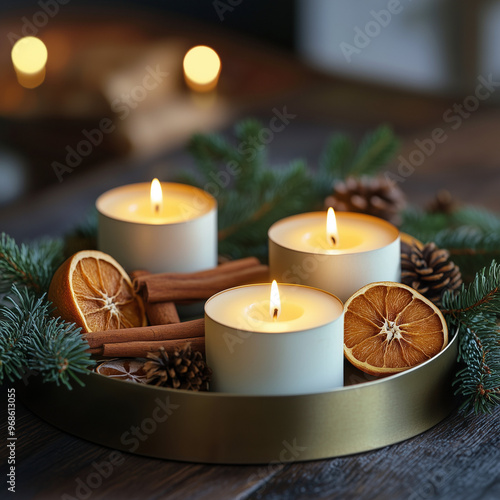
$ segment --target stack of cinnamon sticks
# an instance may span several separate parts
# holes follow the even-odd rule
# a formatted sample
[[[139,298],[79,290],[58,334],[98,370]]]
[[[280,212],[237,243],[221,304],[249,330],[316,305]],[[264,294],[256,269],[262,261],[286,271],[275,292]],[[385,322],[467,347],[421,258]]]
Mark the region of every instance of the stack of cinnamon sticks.
[[[156,352],[163,346],[168,352],[189,342],[193,350],[204,352],[204,318],[190,321],[162,325],[93,332],[85,334],[86,339],[90,347],[90,353],[106,357],[146,357],[148,352]]]
[[[145,271],[136,271],[131,274],[135,290],[143,299],[148,319],[151,326],[87,333],[86,337],[92,354],[108,357],[146,357],[148,352],[158,351],[163,346],[167,351],[171,351],[187,342],[191,343],[192,349],[204,352],[204,319],[180,322],[175,303],[182,304],[198,301],[206,300],[214,294],[230,287],[253,283],[269,281],[268,267],[261,264],[257,258],[250,257],[224,263],[213,269],[191,273],[173,273],[151,274]]]
[[[187,274],[177,273],[149,274],[144,272],[134,273],[134,290],[143,297],[145,303],[163,303],[167,302],[184,303],[188,301],[198,301],[207,299],[216,293],[228,288],[239,285],[260,282],[268,280],[269,271],[267,266],[261,264],[257,258],[251,257],[227,262],[212,269]]]

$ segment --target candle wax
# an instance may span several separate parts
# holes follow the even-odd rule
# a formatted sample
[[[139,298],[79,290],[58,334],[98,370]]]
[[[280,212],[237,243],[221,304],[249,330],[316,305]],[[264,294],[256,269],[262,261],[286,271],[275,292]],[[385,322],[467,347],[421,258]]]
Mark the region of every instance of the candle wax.
[[[206,193],[190,186],[172,183],[162,183],[163,198],[162,203],[156,205],[151,202],[149,182],[115,188],[101,197],[98,201],[98,207],[102,214],[115,219],[131,222],[154,225],[174,224],[191,220],[209,212],[214,206],[213,199]]]
[[[259,323],[289,322],[300,318],[304,313],[303,307],[298,304],[283,300],[282,299],[281,312],[277,318],[274,318],[270,313],[270,300],[266,301],[263,301],[252,304],[246,309],[245,313],[248,318],[249,324],[254,325],[258,325],[262,328],[264,326]]]
[[[326,225],[326,212],[314,212],[289,217],[274,224],[269,231],[269,238],[279,245],[292,250],[310,253],[327,254],[332,255],[364,252],[381,248],[393,242],[399,236],[396,228],[384,220],[362,214],[340,212],[336,213],[338,233],[338,242],[334,245],[327,240]]]
[[[285,284],[278,284],[281,298],[281,314],[277,319],[273,319],[270,313],[270,296],[271,284],[261,284],[238,287],[231,290],[231,302],[229,308],[227,302],[227,295],[223,292],[215,295],[206,303],[205,310],[207,315],[225,326],[243,331],[270,333],[278,333],[293,332],[317,328],[335,320],[342,315],[343,308],[341,302],[330,294],[314,288]]]

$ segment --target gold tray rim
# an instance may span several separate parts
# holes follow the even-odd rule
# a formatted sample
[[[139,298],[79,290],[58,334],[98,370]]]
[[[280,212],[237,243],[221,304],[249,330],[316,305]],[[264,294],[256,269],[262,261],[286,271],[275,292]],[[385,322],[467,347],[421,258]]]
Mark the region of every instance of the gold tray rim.
[[[330,458],[373,450],[413,437],[427,430],[448,416],[457,407],[451,386],[458,349],[458,337],[456,333],[447,346],[438,355],[416,367],[397,374],[319,393],[292,395],[247,395],[213,392],[196,392],[149,386],[112,379],[92,372],[85,379],[86,387],[76,387],[71,390],[31,379],[27,385],[18,384],[20,397],[32,411],[51,424],[67,432],[101,445],[150,457],[198,463],[223,464],[260,464],[281,461],[304,461]],[[149,422],[158,408],[159,401],[177,406],[164,422],[157,422],[155,431],[135,447],[124,442],[123,435],[131,428]],[[296,443],[301,450],[299,454],[281,459],[287,446]]]

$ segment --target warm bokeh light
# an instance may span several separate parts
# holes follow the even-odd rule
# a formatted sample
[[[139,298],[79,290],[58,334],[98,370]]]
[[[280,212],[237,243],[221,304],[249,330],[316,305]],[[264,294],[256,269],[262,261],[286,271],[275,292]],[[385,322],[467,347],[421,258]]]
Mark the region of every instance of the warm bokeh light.
[[[186,82],[191,89],[200,92],[206,92],[212,90],[216,87],[221,68],[221,62],[219,57],[215,51],[211,48],[206,46],[197,46],[190,49],[186,54],[184,58],[183,65]]]
[[[44,81],[45,75],[45,66],[47,61],[48,55],[47,49],[44,43],[36,37],[29,36],[21,39],[16,42],[12,49],[11,55],[13,64],[16,72],[19,83],[26,88],[34,88],[38,86]]]
[[[270,298],[270,314],[273,319],[278,319],[281,313],[281,303],[279,291],[278,286],[276,280],[273,280],[271,287]]]
[[[339,241],[337,224],[335,214],[333,208],[330,207],[327,212],[326,231],[326,235],[328,244],[332,246],[338,245]]]
[[[151,205],[153,213],[157,214],[161,212],[163,202],[163,198],[161,184],[157,178],[154,178],[151,184],[150,197],[151,201]]]

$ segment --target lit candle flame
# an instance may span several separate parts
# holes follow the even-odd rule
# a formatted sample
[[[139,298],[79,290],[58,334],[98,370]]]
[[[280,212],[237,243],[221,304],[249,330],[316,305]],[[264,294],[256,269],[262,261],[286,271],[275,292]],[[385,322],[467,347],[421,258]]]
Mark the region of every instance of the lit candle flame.
[[[326,233],[327,241],[330,246],[337,246],[339,242],[338,231],[336,219],[335,214],[333,208],[330,207],[327,212]]]
[[[151,184],[150,196],[151,202],[151,206],[154,213],[156,214],[160,213],[162,206],[163,202],[163,198],[161,184],[157,178],[154,178]]]
[[[183,61],[183,65],[186,82],[191,89],[200,92],[207,92],[212,90],[216,87],[221,67],[221,62],[219,56],[212,48],[205,46],[197,46],[190,49],[186,54]]]
[[[47,48],[41,40],[32,36],[28,36],[18,40],[14,45],[11,52],[11,56],[18,81],[24,88],[34,88],[43,83],[45,76],[45,68],[48,56]]]
[[[279,291],[278,286],[276,280],[273,280],[271,287],[270,298],[270,314],[273,320],[277,320],[281,313],[281,303]]]

